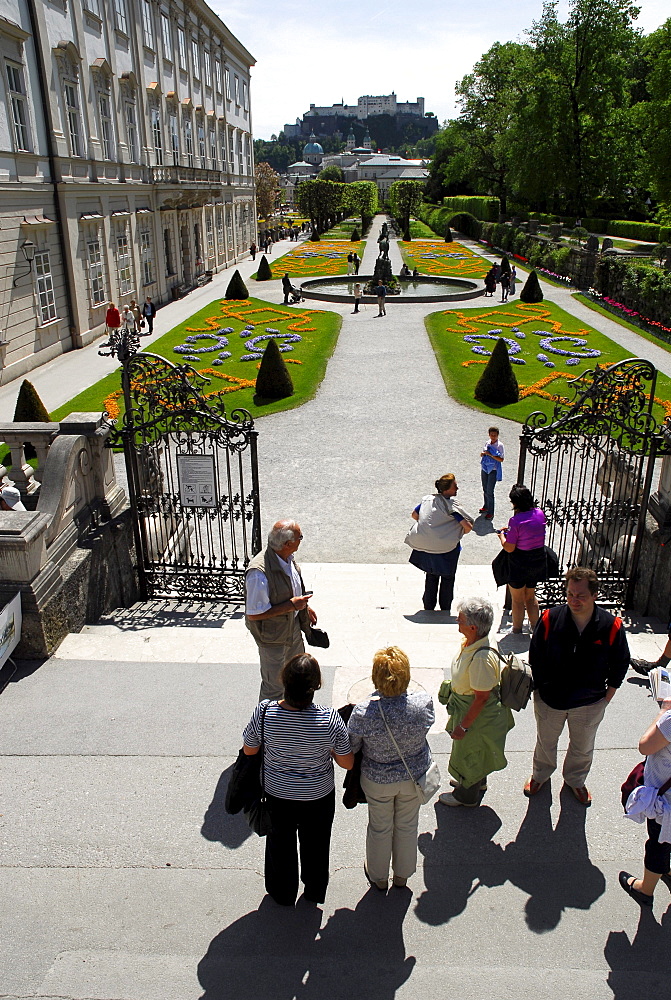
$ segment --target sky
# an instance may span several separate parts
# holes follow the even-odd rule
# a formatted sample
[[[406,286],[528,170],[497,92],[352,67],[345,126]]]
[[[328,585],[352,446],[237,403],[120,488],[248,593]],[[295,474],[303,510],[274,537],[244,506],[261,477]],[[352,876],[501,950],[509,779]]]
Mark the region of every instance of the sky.
[[[523,41],[525,30],[542,15],[542,0],[519,0],[508,5],[487,0],[423,0],[415,6],[413,1],[373,0],[273,0],[208,0],[209,5],[256,59],[251,86],[252,123],[255,138],[270,138],[308,111],[310,103],[325,107],[340,101],[354,105],[360,95],[396,94],[400,101],[415,101],[419,95],[425,98],[425,111],[433,111],[441,122],[455,116],[454,86],[494,42]],[[671,13],[669,0],[639,0],[640,12],[637,23],[646,34],[660,26]],[[568,7],[567,0],[559,0],[562,18]]]

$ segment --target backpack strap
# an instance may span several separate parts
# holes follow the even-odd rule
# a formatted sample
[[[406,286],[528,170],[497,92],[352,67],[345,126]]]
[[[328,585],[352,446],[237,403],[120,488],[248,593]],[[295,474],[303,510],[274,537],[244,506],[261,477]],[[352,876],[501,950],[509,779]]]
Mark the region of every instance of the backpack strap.
[[[613,645],[622,626],[622,619],[619,617],[615,617],[610,630],[608,643],[609,647]]]

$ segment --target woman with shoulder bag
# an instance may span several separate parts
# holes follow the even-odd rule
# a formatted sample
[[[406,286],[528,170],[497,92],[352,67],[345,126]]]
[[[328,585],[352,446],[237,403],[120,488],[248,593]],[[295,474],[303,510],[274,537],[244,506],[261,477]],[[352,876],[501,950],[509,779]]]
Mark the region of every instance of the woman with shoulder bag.
[[[418,817],[421,801],[417,784],[432,767],[432,758],[426,737],[435,718],[432,698],[425,692],[407,693],[410,676],[409,659],[397,646],[380,649],[373,659],[372,679],[375,689],[372,695],[353,709],[348,725],[353,753],[362,748],[361,786],[366,796],[369,812],[364,871],[370,883],[382,891],[387,891],[390,863],[393,871],[393,885],[403,887],[416,870]]]
[[[455,500],[458,488],[454,473],[448,473],[435,482],[436,494],[425,496],[410,515],[417,523],[407,535],[405,541],[413,550],[409,559],[410,563],[426,573],[423,603],[424,610],[434,611],[437,599],[441,610],[450,613],[457,565],[461,548],[460,539],[473,528],[473,519]]]
[[[458,610],[458,630],[464,637],[461,650],[451,664],[451,680],[443,682],[438,695],[440,703],[447,706],[448,716],[447,731],[453,741],[448,770],[453,777],[454,792],[441,794],[438,801],[448,806],[478,807],[487,786],[487,774],[506,768],[505,742],[508,731],[514,727],[511,709],[502,704],[499,697],[500,673],[500,659],[491,648],[489,636],[494,617],[492,605],[487,601],[473,596],[459,603]]]
[[[311,655],[303,653],[292,658],[284,667],[281,676],[285,696],[277,701],[262,701],[256,708],[243,734],[244,754],[255,755],[261,748],[261,728],[263,724],[263,783],[271,821],[271,829],[266,839],[265,860],[265,887],[269,895],[280,905],[294,906],[298,892],[299,880],[297,841],[300,846],[300,874],[306,900],[320,904],[324,902],[329,879],[329,856],[331,832],[335,809],[335,793],[333,761],[346,770],[352,768],[354,760],[345,724],[335,710],[313,703],[314,693],[322,687],[319,663]]]
[[[514,510],[507,528],[498,530],[498,534],[503,550],[509,554],[507,583],[510,589],[512,604],[512,633],[521,634],[526,610],[531,630],[534,629],[539,617],[539,607],[535,591],[537,583],[547,578],[545,539],[547,521],[544,513],[539,507],[528,488],[517,483],[508,494]]]

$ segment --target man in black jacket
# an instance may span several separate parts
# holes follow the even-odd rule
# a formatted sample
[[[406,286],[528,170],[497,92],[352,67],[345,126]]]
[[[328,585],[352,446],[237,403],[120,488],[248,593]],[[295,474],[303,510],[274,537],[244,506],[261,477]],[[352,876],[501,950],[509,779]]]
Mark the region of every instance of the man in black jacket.
[[[629,663],[629,649],[622,622],[595,603],[599,582],[594,571],[579,566],[567,571],[567,603],[544,611],[534,631],[529,656],[534,682],[534,706],[537,729],[537,739],[533,761],[533,773],[523,791],[528,797],[537,794],[557,767],[557,743],[566,723],[569,730],[569,743],[563,767],[564,781],[579,802],[588,807],[592,797],[584,784],[592,762],[596,733],[606,708],[624,679]]]

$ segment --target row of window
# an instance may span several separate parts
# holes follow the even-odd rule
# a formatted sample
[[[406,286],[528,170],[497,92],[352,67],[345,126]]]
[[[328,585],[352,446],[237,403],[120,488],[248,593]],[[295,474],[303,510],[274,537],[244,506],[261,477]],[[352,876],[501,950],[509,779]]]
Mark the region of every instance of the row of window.
[[[204,81],[206,86],[225,96],[228,101],[235,101],[236,106],[248,111],[248,90],[246,81],[241,79],[224,65],[221,57],[202,47],[198,37],[187,33],[186,26],[176,25],[177,43],[176,48],[179,68],[188,72],[188,49],[190,49],[192,74],[195,79]],[[146,48],[153,51],[157,50],[154,16],[151,0],[141,0],[141,22],[143,43]],[[174,38],[169,14],[162,8],[159,13],[161,39],[164,59],[174,63],[175,55]],[[128,17],[126,0],[114,0],[114,17],[116,29],[128,36]],[[85,9],[101,18],[101,0],[84,0]]]

